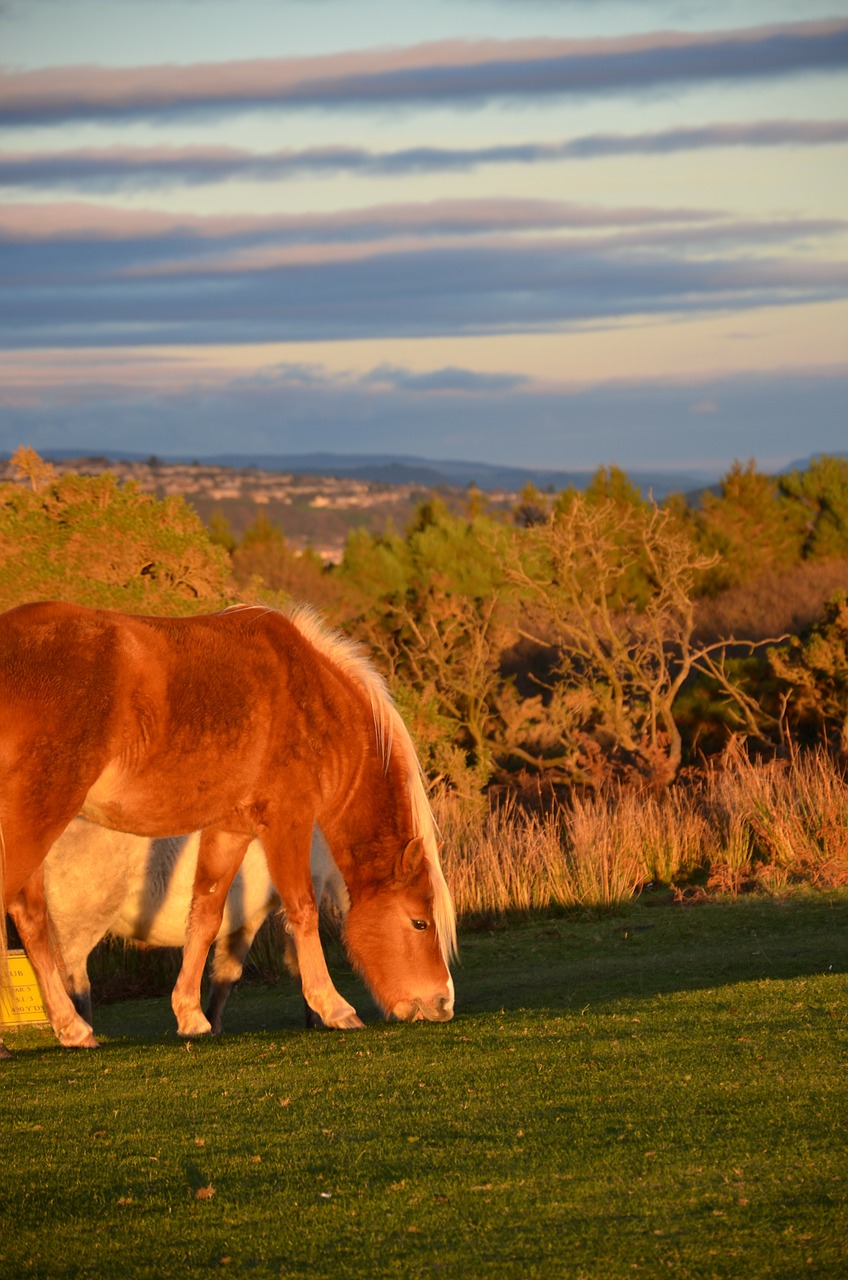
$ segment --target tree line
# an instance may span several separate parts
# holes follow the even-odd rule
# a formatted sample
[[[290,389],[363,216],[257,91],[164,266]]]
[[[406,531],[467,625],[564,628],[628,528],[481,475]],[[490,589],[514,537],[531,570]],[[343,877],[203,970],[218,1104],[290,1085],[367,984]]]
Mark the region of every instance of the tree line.
[[[822,455],[803,470],[774,479],[741,462],[696,502],[677,495],[660,504],[645,499],[619,468],[600,468],[587,490],[544,494],[529,485],[508,515],[492,513],[480,491],[468,490],[462,510],[451,510],[437,494],[422,503],[408,529],[351,533],[340,564],[326,567],[314,553],[294,553],[281,529],[260,515],[239,540],[219,515],[206,527],[183,499],[158,500],[108,476],[60,475],[30,449],[19,449],[14,460],[26,483],[0,488],[0,606],[46,597],[155,613],[203,611],[243,598],[281,605],[289,596],[313,601],[331,621],[365,643],[389,679],[430,775],[460,792],[478,792],[493,783],[598,786],[611,777],[635,777],[660,787],[740,734],[763,752],[781,752],[791,743],[820,742],[848,755],[848,459]]]

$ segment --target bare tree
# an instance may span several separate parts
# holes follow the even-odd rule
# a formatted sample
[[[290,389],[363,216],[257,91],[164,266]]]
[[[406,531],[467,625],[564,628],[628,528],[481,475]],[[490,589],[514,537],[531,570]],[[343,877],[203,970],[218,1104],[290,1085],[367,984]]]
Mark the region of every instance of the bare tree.
[[[434,772],[450,776],[455,785],[463,778],[474,787],[482,786],[489,778],[492,767],[495,693],[500,680],[498,668],[498,596],[494,594],[483,600],[450,593],[431,585],[427,591],[394,603],[387,618],[392,630],[373,633],[370,643],[382,651],[384,663],[392,673],[394,683],[414,693],[417,705],[408,707],[419,741]]]
[[[581,736],[625,753],[640,771],[656,783],[670,783],[681,765],[682,740],[675,715],[675,704],[686,681],[697,671],[712,677],[732,705],[735,717],[748,731],[761,731],[764,714],[754,699],[743,691],[728,672],[725,656],[732,639],[701,646],[694,641],[695,623],[694,595],[698,578],[713,566],[716,557],[701,553],[672,513],[649,504],[623,504],[614,500],[592,501],[579,494],[545,525],[528,530],[509,568],[509,580],[521,590],[526,602],[526,621],[521,634],[539,644],[555,645],[558,657],[545,713],[559,731],[562,764],[574,758]]]

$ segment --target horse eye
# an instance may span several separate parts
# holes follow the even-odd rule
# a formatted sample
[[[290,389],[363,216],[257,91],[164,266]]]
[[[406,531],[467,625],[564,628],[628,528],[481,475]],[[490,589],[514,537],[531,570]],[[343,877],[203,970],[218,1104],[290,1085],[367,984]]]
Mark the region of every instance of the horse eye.
[[[430,923],[425,919],[411,919],[412,927],[418,931],[424,931],[428,929]]]

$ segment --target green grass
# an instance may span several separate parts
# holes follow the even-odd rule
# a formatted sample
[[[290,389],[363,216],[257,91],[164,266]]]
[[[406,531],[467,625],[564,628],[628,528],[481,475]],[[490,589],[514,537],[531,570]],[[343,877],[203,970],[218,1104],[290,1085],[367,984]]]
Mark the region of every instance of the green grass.
[[[144,1000],[99,1008],[100,1053],[68,1052],[32,1028],[6,1037],[17,1056],[0,1071],[0,1277],[182,1276],[204,1270],[249,1277],[622,1277],[791,1277],[844,1275],[848,1234],[848,994],[846,990],[848,894],[649,908],[645,899],[619,916],[580,921],[549,916],[494,932],[463,933],[456,1020],[446,1025],[387,1026],[376,1021],[361,1033],[301,1031],[299,999],[288,989],[246,986],[232,998],[227,1035],[221,1042],[178,1042],[166,1001]],[[355,981],[340,970],[337,983],[368,1010]]]

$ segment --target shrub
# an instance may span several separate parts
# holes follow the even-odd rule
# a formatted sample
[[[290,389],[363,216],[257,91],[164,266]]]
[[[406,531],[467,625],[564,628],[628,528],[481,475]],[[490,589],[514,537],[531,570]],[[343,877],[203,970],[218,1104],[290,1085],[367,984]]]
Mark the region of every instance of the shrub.
[[[722,480],[719,495],[708,492],[704,494],[700,511],[695,514],[694,522],[701,546],[709,553],[718,553],[718,559],[703,577],[703,587],[710,595],[748,581],[772,567],[789,565],[800,560],[804,534],[805,516],[797,504],[784,500],[776,480],[757,471],[753,459],[744,467],[738,460]]]
[[[11,483],[0,487],[0,607],[5,608],[34,599],[55,599],[149,613],[185,613],[212,609],[225,605],[229,563],[225,551],[213,545],[197,514],[178,497],[159,500],[140,492],[134,484],[120,485],[110,473],[88,478],[71,473],[60,477],[31,450],[18,455],[22,473],[30,478],[30,488]]]
[[[246,530],[241,541],[232,551],[232,574],[236,585],[247,598],[268,599],[278,592],[282,597],[309,601],[317,606],[324,606],[333,593],[320,557],[310,549],[296,553],[288,544],[282,529],[261,513]]]
[[[803,554],[811,558],[830,558],[848,555],[848,458],[822,455],[813,459],[805,471],[794,471],[780,479],[780,490],[790,504],[797,508],[804,531]]]
[[[786,689],[788,719],[796,728],[809,731],[830,739],[844,755],[848,757],[848,597],[844,591],[838,591],[827,603],[820,619],[801,638],[793,636],[786,647],[769,649],[769,661],[772,671]]]
[[[557,731],[560,767],[586,751],[586,740],[592,740],[609,752],[624,752],[639,770],[656,781],[667,782],[675,775],[682,759],[682,743],[673,706],[688,676],[708,655],[704,648],[693,649],[695,580],[712,560],[698,550],[673,514],[645,504],[611,499],[585,499],[578,495],[548,523],[525,533],[521,559],[514,555],[510,577],[528,602],[528,618],[540,622],[535,637],[541,645],[554,643],[558,657],[544,709]]]

